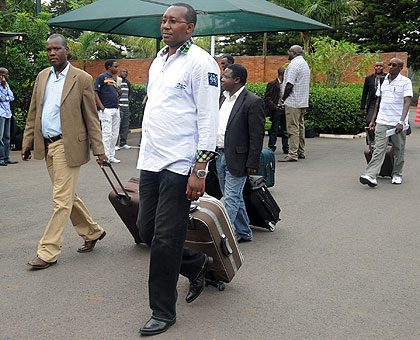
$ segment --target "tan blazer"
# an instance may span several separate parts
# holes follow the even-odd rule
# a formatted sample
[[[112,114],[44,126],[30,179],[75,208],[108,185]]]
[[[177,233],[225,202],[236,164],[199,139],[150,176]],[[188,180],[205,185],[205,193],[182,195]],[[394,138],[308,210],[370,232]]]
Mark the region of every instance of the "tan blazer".
[[[87,73],[70,65],[65,81],[62,94],[60,110],[62,133],[66,159],[69,166],[80,166],[89,161],[90,157],[89,147],[91,144],[94,155],[100,155],[105,153],[103,145],[100,124],[95,102],[95,98],[92,77]],[[36,79],[25,128],[22,146],[34,150],[34,159],[43,159],[45,156],[45,148],[41,125],[42,107],[45,91],[47,81],[50,73],[51,67],[40,72]]]

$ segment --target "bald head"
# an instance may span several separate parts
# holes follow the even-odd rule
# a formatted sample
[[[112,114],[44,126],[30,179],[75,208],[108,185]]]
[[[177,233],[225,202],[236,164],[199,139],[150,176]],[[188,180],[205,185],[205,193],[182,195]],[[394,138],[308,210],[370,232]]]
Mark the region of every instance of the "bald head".
[[[289,51],[289,55],[288,59],[291,60],[298,56],[302,56],[303,54],[303,50],[301,46],[297,45],[294,45],[290,47]]]

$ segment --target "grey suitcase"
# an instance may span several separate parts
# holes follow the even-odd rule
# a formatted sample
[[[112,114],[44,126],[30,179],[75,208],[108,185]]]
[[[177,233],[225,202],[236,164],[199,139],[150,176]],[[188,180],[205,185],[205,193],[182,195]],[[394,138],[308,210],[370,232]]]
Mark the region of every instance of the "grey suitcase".
[[[207,284],[215,284],[221,291],[225,286],[222,284],[218,285],[216,281],[231,282],[233,278],[243,263],[243,257],[238,247],[234,234],[233,228],[222,202],[211,196],[205,195],[196,202],[192,203],[190,222],[187,232],[185,246],[195,250],[203,252],[212,257],[214,261],[210,271]]]

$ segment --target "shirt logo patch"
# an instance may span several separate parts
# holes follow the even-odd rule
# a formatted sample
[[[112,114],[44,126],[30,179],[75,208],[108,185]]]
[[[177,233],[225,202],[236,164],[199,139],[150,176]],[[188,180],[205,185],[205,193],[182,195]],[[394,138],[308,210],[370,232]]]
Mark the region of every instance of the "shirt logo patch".
[[[186,85],[185,84],[177,83],[175,87],[177,89],[185,89],[186,87]]]
[[[208,81],[210,86],[213,86],[218,87],[218,78],[217,74],[213,73],[210,73],[209,71],[208,76]]]

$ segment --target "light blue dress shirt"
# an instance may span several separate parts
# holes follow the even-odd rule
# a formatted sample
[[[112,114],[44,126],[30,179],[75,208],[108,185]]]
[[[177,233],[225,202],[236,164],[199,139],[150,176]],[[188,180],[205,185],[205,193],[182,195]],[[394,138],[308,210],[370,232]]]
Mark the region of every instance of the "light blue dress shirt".
[[[63,89],[65,81],[70,65],[70,63],[68,63],[65,69],[61,72],[57,79],[55,71],[52,66],[49,77],[47,81],[43,103],[42,112],[42,133],[45,138],[58,136],[62,134],[60,112],[60,107]]]
[[[10,106],[10,102],[14,100],[14,96],[7,82],[6,83],[6,88],[4,88],[0,84],[0,117],[10,118],[12,115]]]

